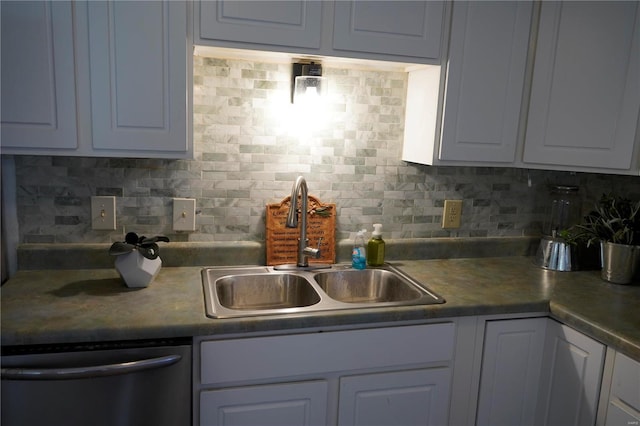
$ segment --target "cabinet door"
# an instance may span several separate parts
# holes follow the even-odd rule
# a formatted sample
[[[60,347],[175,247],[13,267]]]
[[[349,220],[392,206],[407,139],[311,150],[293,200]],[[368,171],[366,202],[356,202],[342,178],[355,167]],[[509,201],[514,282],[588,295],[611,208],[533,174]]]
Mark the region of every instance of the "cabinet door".
[[[450,396],[450,368],[435,368],[397,372],[372,374],[344,377],[340,379],[339,426],[414,425],[443,425],[448,423],[448,411]]]
[[[327,381],[312,381],[311,382],[291,383],[244,387],[205,391],[200,393],[200,426],[211,426],[252,425],[259,426],[306,426],[313,425],[326,426],[327,398]]]
[[[608,426],[625,425],[635,425],[640,424],[640,363],[620,353],[616,353],[612,381],[611,392],[610,392],[605,424]]]
[[[522,100],[532,12],[532,2],[527,1],[519,2],[508,1],[492,2],[454,2],[447,77],[447,86],[439,158],[443,160],[484,161],[513,163],[515,157]]]
[[[321,1],[288,0],[284,1],[253,1],[221,0],[219,1],[201,1],[197,6],[199,10],[199,38],[206,39],[283,46],[303,47],[316,49],[320,47],[321,39]]]
[[[88,5],[89,41],[91,84],[92,132],[94,150],[114,150],[143,152],[147,156],[153,156],[153,151],[181,153],[188,150],[187,129],[187,23],[186,1],[155,1],[133,2],[111,1],[89,1]]]
[[[633,151],[640,107],[640,2],[618,2],[610,1],[586,2],[566,1],[562,2],[542,2],[540,22],[532,84],[530,105],[523,160],[528,163],[627,170],[632,167]]]
[[[396,55],[423,58],[438,58],[440,54],[444,7],[441,1],[379,1],[353,0],[351,1],[335,1],[335,7],[333,49]]]
[[[546,318],[491,321],[486,324],[484,348],[477,416],[477,425],[532,425],[534,420],[539,379],[539,374],[543,356],[546,322]]]
[[[36,148],[73,149],[77,147],[76,99],[73,30],[73,7],[71,2],[65,1],[9,2],[3,1],[1,7],[1,60],[2,64],[1,81],[2,92],[1,101],[1,142],[4,154],[8,152],[5,148]]]
[[[536,411],[536,424],[567,426],[586,426],[595,424],[597,407],[603,367],[605,348],[602,344],[564,325],[549,319],[545,344],[545,357],[542,365],[538,403]]]

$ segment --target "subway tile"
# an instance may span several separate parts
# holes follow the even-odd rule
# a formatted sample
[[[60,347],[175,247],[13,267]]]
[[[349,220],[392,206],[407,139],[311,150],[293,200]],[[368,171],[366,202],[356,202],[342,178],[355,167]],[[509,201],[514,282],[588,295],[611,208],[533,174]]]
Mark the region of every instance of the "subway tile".
[[[300,173],[306,177],[311,195],[321,194],[321,200],[338,205],[338,238],[351,238],[352,231],[382,221],[387,238],[478,237],[538,234],[545,217],[548,182],[574,181],[584,189],[585,207],[613,188],[634,197],[640,196],[638,178],[591,174],[571,175],[563,172],[492,167],[425,166],[401,161],[407,75],[403,73],[324,66],[324,75],[329,81],[329,104],[324,111],[298,116],[289,99],[290,65],[225,59],[194,57],[194,161],[153,159],[16,156],[17,204],[21,242],[104,242],[121,240],[122,227],[144,233],[170,235],[173,241],[260,241],[264,239],[264,208],[268,202],[278,202],[289,195],[292,183]],[[117,196],[118,231],[99,231],[90,229],[89,197],[94,194]],[[194,197],[199,211],[194,232],[174,232],[171,228],[171,197]],[[464,199],[462,228],[442,231],[440,224],[444,199]],[[291,120],[302,125],[297,129],[289,128]],[[528,178],[534,183],[532,189],[527,186]]]

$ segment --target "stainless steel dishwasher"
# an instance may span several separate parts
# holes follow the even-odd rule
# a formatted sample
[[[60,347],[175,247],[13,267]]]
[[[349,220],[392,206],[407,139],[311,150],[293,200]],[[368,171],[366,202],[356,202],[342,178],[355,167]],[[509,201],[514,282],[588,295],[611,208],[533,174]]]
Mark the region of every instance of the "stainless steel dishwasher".
[[[37,425],[62,426],[89,425],[120,426],[163,425],[178,426],[191,424],[191,339],[54,346],[2,347],[0,423],[4,426],[26,426]]]

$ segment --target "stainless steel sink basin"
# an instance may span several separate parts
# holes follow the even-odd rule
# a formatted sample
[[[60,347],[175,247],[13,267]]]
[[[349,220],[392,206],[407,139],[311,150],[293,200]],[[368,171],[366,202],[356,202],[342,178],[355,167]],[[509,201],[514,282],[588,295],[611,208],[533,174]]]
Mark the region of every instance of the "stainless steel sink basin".
[[[222,306],[229,309],[244,310],[259,310],[282,309],[309,306],[317,303],[322,299],[307,280],[301,276],[287,273],[268,273],[266,274],[252,274],[221,277],[215,281],[215,290],[217,298]]]
[[[277,271],[271,267],[232,267],[206,268],[202,270],[202,275],[207,316],[214,318],[226,318],[339,310],[410,305],[424,305],[444,303],[443,299],[393,266],[388,265],[378,268],[355,270],[346,265],[332,265],[330,268],[319,270],[307,269]]]
[[[364,270],[350,270],[318,273],[313,276],[321,289],[331,298],[345,303],[377,303],[404,302],[418,299],[423,295],[415,286],[398,275],[387,270],[375,269],[366,269]]]

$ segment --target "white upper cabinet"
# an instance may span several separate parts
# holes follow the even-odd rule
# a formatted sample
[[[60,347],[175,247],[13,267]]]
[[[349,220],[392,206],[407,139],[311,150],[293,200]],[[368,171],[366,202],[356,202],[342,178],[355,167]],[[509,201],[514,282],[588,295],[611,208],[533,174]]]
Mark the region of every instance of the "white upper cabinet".
[[[199,13],[197,20],[199,24],[199,39],[223,40],[261,44],[285,46],[292,46],[316,49],[320,48],[321,26],[321,10],[322,2],[318,1],[291,0],[281,1],[251,1],[222,0],[218,1],[203,1],[198,3]]]
[[[438,63],[440,58],[445,8],[443,1],[367,1],[363,0],[341,1],[267,1],[207,0],[198,2],[195,7],[194,43],[206,46],[286,52],[292,54],[305,54],[416,63]]]
[[[562,2],[542,2],[540,22],[524,151],[524,162],[561,166],[589,167],[613,171],[637,168],[637,158],[633,158],[640,106],[640,2],[580,2],[566,1]]]
[[[39,2],[4,2],[0,5],[1,19],[1,60],[2,64],[1,81],[2,92],[1,101],[1,139],[2,153],[6,153],[8,148],[48,148],[56,150],[74,150],[77,146],[75,59],[73,45],[73,32],[72,3],[65,1],[43,1]]]
[[[446,82],[446,88],[439,159],[450,161],[484,161],[513,163],[516,157],[520,112],[522,108],[524,84],[532,11],[532,2],[456,2],[453,7],[452,28]]]
[[[638,174],[640,167],[640,134],[638,123],[640,104],[640,2],[579,1],[553,2],[504,1],[500,2],[454,2],[445,77],[430,69],[409,71],[403,160],[432,165],[482,165],[625,174]]]
[[[185,3],[174,1],[124,2],[120,1],[100,2],[90,1],[88,5],[91,88],[92,134],[93,148],[97,150],[117,150],[143,152],[154,151],[184,153],[188,151],[187,136],[187,25]]]
[[[431,165],[492,165],[513,166],[517,153],[523,103],[533,4],[529,2],[501,1],[493,2],[464,2],[453,2],[451,30],[448,55],[443,76],[438,66],[409,71],[405,120],[405,133],[402,160]]]
[[[355,0],[353,1],[339,1],[335,3],[333,48],[339,50],[379,53],[422,58],[439,58],[440,52],[444,6],[442,2],[434,1],[369,1]]]
[[[187,25],[189,3],[181,1],[155,1],[133,2],[111,1],[65,2],[2,2],[2,153],[7,154],[130,157],[192,158],[193,154],[190,127],[190,55]]]

